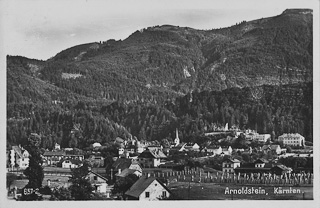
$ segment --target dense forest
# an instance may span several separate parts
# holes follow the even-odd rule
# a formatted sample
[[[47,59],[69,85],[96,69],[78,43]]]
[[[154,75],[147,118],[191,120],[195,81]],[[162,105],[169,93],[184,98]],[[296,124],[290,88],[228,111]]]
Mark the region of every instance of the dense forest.
[[[179,136],[183,142],[196,142],[203,143],[204,133],[213,131],[227,123],[241,129],[253,129],[261,133],[273,133],[278,136],[284,133],[299,133],[305,136],[307,141],[313,141],[312,83],[304,84],[286,85],[281,87],[275,86],[262,86],[258,88],[232,88],[224,91],[196,92],[178,98],[173,101],[169,100],[162,105],[142,104],[128,104],[116,102],[107,105],[80,101],[67,104],[36,105],[31,103],[10,105],[7,112],[7,137],[8,145],[24,144],[28,136],[31,132],[39,133],[42,137],[42,148],[52,148],[56,141],[64,147],[71,147],[84,148],[95,142],[100,142],[104,144],[109,144],[118,136],[127,139],[135,136],[140,140],[157,141],[161,143],[162,140],[173,141],[175,129],[179,128]]]

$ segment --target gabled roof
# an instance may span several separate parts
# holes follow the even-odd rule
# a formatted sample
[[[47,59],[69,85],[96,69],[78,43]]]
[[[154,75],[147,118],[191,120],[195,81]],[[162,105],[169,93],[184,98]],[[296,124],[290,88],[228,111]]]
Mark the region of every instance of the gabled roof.
[[[138,157],[141,158],[167,158],[167,156],[160,150],[145,150],[145,151],[141,153]]]
[[[18,146],[12,146],[12,148],[16,153],[17,154],[20,156],[18,157],[22,157],[22,152],[20,147]]]
[[[261,159],[257,159],[254,163],[256,164],[257,163],[268,163],[269,161],[263,158],[259,158]]]
[[[169,192],[171,191],[163,184],[157,179],[153,177],[151,177],[141,176],[132,186],[125,194],[136,198],[140,198],[139,197],[143,191],[145,191],[149,186],[152,182],[156,180],[159,183]]]
[[[237,159],[232,159],[228,158],[223,161],[224,162],[228,162],[235,163],[239,163],[241,162]]]
[[[106,181],[108,181],[108,179],[104,177],[97,173],[90,170],[89,173],[90,174],[91,173],[102,179]]]
[[[275,149],[280,148],[280,145],[263,145],[262,148],[262,150],[265,150],[269,148],[272,150],[277,150]]]
[[[272,168],[273,169],[277,168],[283,170],[284,171],[291,170],[289,168],[284,165],[280,164],[282,165],[277,165]]]
[[[129,168],[132,163],[132,160],[127,158],[119,158],[113,163],[112,168],[114,168],[116,170],[120,169],[122,170],[128,168]]]

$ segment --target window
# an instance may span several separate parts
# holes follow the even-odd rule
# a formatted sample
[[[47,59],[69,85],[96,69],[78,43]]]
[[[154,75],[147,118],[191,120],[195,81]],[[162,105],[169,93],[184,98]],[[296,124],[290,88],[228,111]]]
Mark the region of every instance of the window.
[[[96,176],[94,176],[94,180],[97,180],[99,178]]]
[[[149,192],[145,192],[145,197],[148,198],[150,197],[150,193]]]
[[[162,192],[162,197],[167,197],[167,192],[165,191]]]

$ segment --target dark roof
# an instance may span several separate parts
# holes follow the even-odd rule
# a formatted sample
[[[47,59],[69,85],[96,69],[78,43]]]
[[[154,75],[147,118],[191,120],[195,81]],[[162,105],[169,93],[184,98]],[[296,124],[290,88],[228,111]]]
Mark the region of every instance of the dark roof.
[[[125,194],[136,198],[140,198],[139,197],[144,190],[155,180],[161,184],[166,190],[170,192],[164,184],[163,184],[157,179],[153,177],[151,177],[141,176],[132,186]]]
[[[286,171],[290,169],[284,165],[277,165],[271,168],[274,169],[281,169],[282,171]]]
[[[167,156],[160,150],[148,150],[150,149],[146,150],[139,155],[138,157],[141,158],[167,158]]]
[[[113,163],[112,167],[116,170],[120,169],[122,170],[128,168],[129,168],[132,163],[132,160],[127,158],[119,158]]]
[[[108,179],[104,177],[97,173],[90,170],[89,174],[90,173],[91,173],[99,177],[100,178],[101,178],[106,181],[108,181]]]
[[[66,154],[66,152],[64,151],[45,151],[43,155],[44,156],[65,156]]]
[[[263,158],[259,158],[261,159],[257,159],[254,163],[256,164],[257,163],[268,163],[269,161]]]

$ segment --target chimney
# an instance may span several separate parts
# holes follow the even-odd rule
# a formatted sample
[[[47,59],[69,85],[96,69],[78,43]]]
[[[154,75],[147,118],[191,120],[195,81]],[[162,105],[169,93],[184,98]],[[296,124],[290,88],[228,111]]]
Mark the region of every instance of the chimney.
[[[121,169],[118,169],[118,174],[121,174]]]

